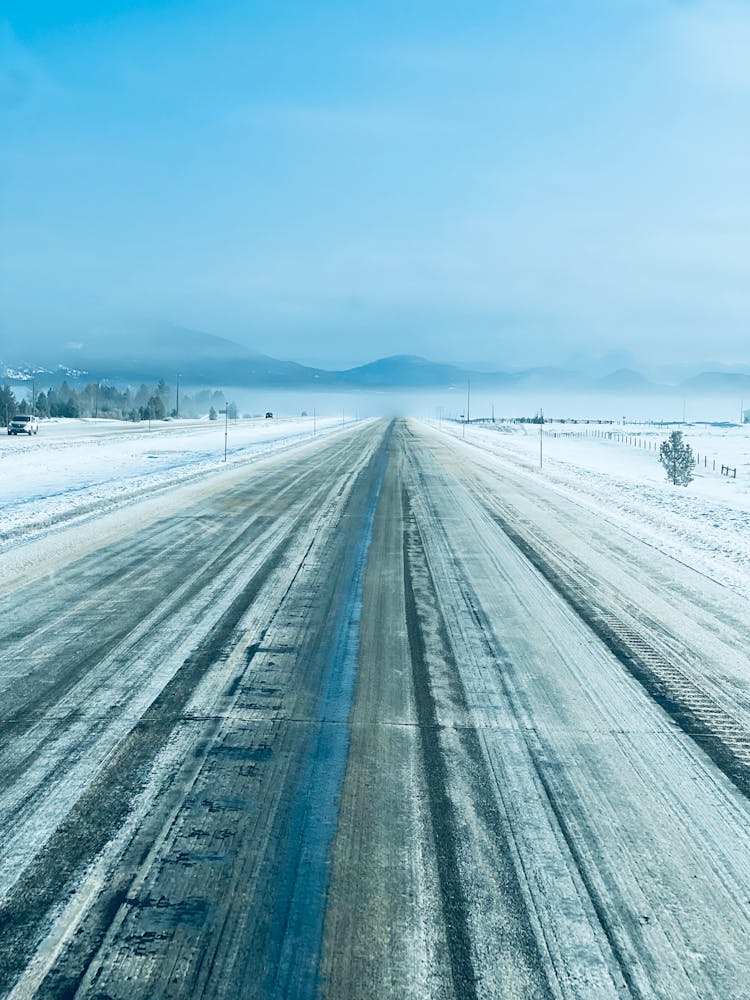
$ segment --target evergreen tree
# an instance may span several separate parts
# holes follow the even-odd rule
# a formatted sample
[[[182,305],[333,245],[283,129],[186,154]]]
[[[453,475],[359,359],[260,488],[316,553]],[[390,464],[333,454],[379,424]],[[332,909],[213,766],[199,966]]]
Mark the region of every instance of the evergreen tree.
[[[6,426],[16,413],[17,409],[17,400],[9,384],[6,381],[0,388],[0,426]]]
[[[141,384],[135,395],[135,405],[140,408],[145,408],[148,404],[148,400],[154,392],[145,384]]]
[[[217,420],[217,412],[213,405],[212,407],[211,405],[209,412],[209,419],[213,421]]]
[[[111,418],[135,421],[148,419],[164,420],[170,408],[172,390],[166,380],[161,379],[156,386],[140,385],[136,391],[129,388],[120,389],[102,382],[90,382],[79,388],[64,380],[59,386],[50,386],[36,396],[35,412],[41,418],[104,416]],[[180,416],[200,417],[211,407],[213,411],[212,419],[218,419],[218,411],[223,412],[225,394],[219,390],[202,389],[193,397],[185,393],[180,395]],[[31,412],[31,398],[17,398],[9,382],[5,381],[0,387],[0,427],[5,426],[15,414]],[[235,420],[237,409],[232,402],[229,406],[229,417]]]
[[[154,420],[161,420],[165,419],[166,413],[164,404],[162,398],[158,395],[154,395],[149,400],[147,406],[149,419]]]
[[[69,396],[59,407],[59,411],[58,415],[62,417],[73,418],[77,418],[81,416],[79,405],[74,396]]]
[[[693,479],[692,473],[696,463],[691,446],[683,441],[682,431],[673,431],[668,439],[661,443],[659,458],[667,474],[667,479],[675,485],[687,486]]]
[[[47,395],[41,390],[36,399],[36,408],[37,414],[40,418],[49,417],[49,404]]]

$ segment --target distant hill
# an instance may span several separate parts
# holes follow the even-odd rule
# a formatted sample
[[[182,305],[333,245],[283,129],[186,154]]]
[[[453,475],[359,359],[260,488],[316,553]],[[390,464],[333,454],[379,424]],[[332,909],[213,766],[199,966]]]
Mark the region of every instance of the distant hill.
[[[56,381],[69,377],[132,382],[153,382],[163,377],[173,382],[178,374],[185,383],[198,385],[291,386],[310,384],[328,373],[254,352],[233,341],[199,331],[174,326],[115,330],[108,336],[106,344],[66,343],[46,348],[40,354],[29,357],[29,347],[25,349],[23,358],[3,357],[4,366],[15,374],[34,371],[42,378],[46,374]]]
[[[329,371],[278,359],[252,351],[230,340],[197,331],[179,328],[127,331],[112,337],[107,347],[63,344],[33,356],[2,358],[6,375],[16,380],[33,371],[43,382],[45,376],[58,383],[62,378],[135,382],[152,382],[163,377],[173,382],[179,372],[184,383],[198,385],[267,386],[297,388],[315,387],[346,390],[359,388],[382,389],[407,389],[464,386],[469,378],[477,385],[513,385],[519,377],[505,373],[480,373],[414,356],[392,356],[347,370]]]
[[[466,381],[466,372],[452,365],[435,364],[416,356],[401,355],[383,358],[361,366],[334,373],[335,380],[344,385],[375,387],[391,386],[396,387],[412,387],[421,385],[436,386],[443,385],[448,386]]]
[[[661,386],[657,387],[643,375],[630,369],[620,369],[596,380],[596,388],[603,391],[618,392],[622,391],[631,393],[636,392],[652,391],[656,388],[665,389]]]
[[[750,398],[750,370],[727,371],[721,365],[668,386],[656,384],[629,365],[600,373],[606,361],[622,360],[630,355],[612,354],[593,363],[582,363],[582,368],[535,367],[520,371],[480,372],[411,355],[393,355],[345,370],[331,371],[282,360],[249,349],[229,339],[182,327],[154,326],[112,328],[94,344],[48,340],[45,345],[25,347],[22,356],[0,347],[0,376],[19,384],[35,376],[38,385],[58,384],[64,379],[78,383],[95,380],[135,384],[142,382],[153,383],[162,378],[173,384],[178,374],[185,385],[219,387],[269,387],[350,391],[360,389],[378,390],[463,389],[470,380],[474,389],[623,393],[672,392],[691,395],[736,393]]]
[[[750,375],[736,372],[712,371],[702,373],[681,382],[678,386],[679,390],[687,394],[708,393],[715,393],[724,394],[729,392],[750,394]]]
[[[470,379],[477,386],[485,384],[513,384],[516,380],[514,376],[504,373],[485,373],[475,372],[452,365],[435,363],[418,356],[398,355],[385,358],[347,370],[332,373],[336,384],[341,386],[379,388],[411,388],[465,386]]]
[[[558,390],[562,389],[579,390],[590,388],[591,379],[577,372],[553,367],[535,367],[515,374],[516,385],[525,389],[553,389]]]

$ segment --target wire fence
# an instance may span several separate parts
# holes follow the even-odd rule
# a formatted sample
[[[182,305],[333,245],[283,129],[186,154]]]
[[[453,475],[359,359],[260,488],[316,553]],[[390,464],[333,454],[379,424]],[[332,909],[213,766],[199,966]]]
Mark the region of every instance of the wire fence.
[[[662,442],[648,439],[639,434],[588,428],[584,430],[566,431],[545,431],[545,436],[555,438],[599,439],[658,453]],[[709,458],[707,454],[696,450],[694,454],[697,466],[708,472],[717,473],[717,458]],[[737,479],[737,467],[731,467],[719,461],[719,475]]]

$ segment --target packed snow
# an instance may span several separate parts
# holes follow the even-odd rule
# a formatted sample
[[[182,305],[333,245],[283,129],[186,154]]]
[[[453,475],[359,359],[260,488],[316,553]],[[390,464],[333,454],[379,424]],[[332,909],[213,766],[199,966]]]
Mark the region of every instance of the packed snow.
[[[478,447],[497,464],[509,463],[517,470],[544,482],[592,511],[745,596],[750,590],[750,425],[544,423],[540,469],[540,425],[492,422],[464,425],[451,421],[434,421],[433,427],[464,441],[467,447]],[[693,483],[686,487],[670,485],[659,461],[659,445],[677,428],[701,462],[695,467]],[[730,468],[730,476],[721,473],[721,466]]]
[[[318,418],[314,426],[312,418],[242,420],[237,422],[186,420],[133,424],[112,420],[61,419],[41,421],[38,435],[30,437],[0,434],[0,545],[39,533],[57,525],[99,514],[127,502],[206,475],[219,473],[313,439],[341,431],[342,418]],[[224,460],[225,429],[227,438],[226,464]]]

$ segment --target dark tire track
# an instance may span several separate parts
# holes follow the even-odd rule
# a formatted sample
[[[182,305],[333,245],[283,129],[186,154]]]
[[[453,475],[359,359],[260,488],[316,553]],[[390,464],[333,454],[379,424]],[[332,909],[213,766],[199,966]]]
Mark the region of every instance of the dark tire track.
[[[214,622],[129,731],[114,747],[109,757],[0,904],[0,994],[9,988],[31,959],[53,909],[73,893],[90,863],[107,847],[129,815],[134,800],[144,787],[154,762],[180,724],[194,725],[197,737],[206,740],[220,723],[220,717],[190,720],[184,710],[194,692],[215,664],[227,658],[239,623],[273,577],[286,567],[289,554],[296,548],[294,560],[302,566],[306,556],[297,544],[320,514],[337,503],[343,487],[337,475],[348,477],[350,468],[362,454],[362,442],[355,438],[342,447],[325,446],[317,456],[329,459],[329,466],[306,463],[285,469],[278,489],[268,494],[275,480],[269,472],[258,494],[256,483],[248,487],[236,487],[221,495],[215,503],[232,511],[219,547],[214,544],[212,558],[179,589],[180,596],[196,594],[223,570],[228,556],[241,559],[264,525],[271,525],[273,517],[261,512],[264,505],[273,511],[288,493],[295,516],[263,554],[263,560]],[[69,659],[62,684],[40,692],[27,710],[16,713],[15,726],[32,727],[43,703],[54,707],[55,699],[88,667],[94,667],[111,644],[93,632],[90,656]],[[110,921],[105,915],[116,911],[125,891],[118,874],[113,892],[105,893],[89,925],[88,941],[100,938]],[[130,552],[126,542],[119,546],[128,572],[146,574],[140,545]],[[145,566],[157,584],[164,573],[157,547]],[[174,528],[183,542],[190,525],[179,518],[159,522]],[[169,594],[158,606],[167,618],[177,595]],[[115,623],[119,634],[127,635],[134,622],[132,613],[125,621]],[[88,560],[72,564],[67,573],[74,575],[76,567],[86,571]],[[153,545],[159,525],[148,533],[148,547]],[[192,554],[186,543],[183,560],[188,566]],[[213,541],[213,534],[200,540],[200,547]],[[164,775],[164,785],[167,789],[172,775]],[[17,732],[6,733],[7,740],[18,736]],[[64,775],[65,760],[56,769]]]
[[[603,643],[632,676],[688,737],[695,741],[742,794],[750,799],[750,768],[738,756],[737,750],[719,736],[702,717],[671,691],[653,665],[654,661],[662,663],[665,670],[670,666],[657,651],[642,640],[638,642],[639,649],[622,634],[627,626],[614,626],[604,619],[591,594],[587,593],[556,569],[535,544],[523,535],[509,519],[485,503],[485,510],[506,536]],[[709,695],[703,692],[693,683],[685,679],[683,686],[690,695],[700,694],[710,710],[721,716],[725,728],[738,729],[736,721],[718,708]],[[737,749],[745,749],[750,742],[750,732],[738,734],[745,739]],[[647,662],[643,652],[653,663]]]
[[[59,898],[61,885],[69,884],[106,845],[126,819],[133,798],[142,786],[152,762],[169,737],[191,695],[210,667],[219,659],[237,624],[273,572],[278,568],[294,538],[289,535],[269,556],[258,573],[216,624],[209,635],[164,688],[45,845],[24,877],[0,905],[0,951],[4,956],[0,971],[0,989],[8,989],[27,963],[45,916]]]
[[[304,553],[295,555],[296,572],[269,608],[270,616],[244,653],[240,672],[228,684],[217,716],[196,720],[195,761],[185,758],[173,790],[159,799],[127,848],[117,871],[117,884],[104,890],[36,994],[41,997],[82,996],[243,996],[312,995],[320,942],[311,925],[324,914],[328,837],[334,835],[338,788],[330,757],[334,751],[345,758],[346,705],[341,688],[351,660],[335,661],[351,611],[350,582],[366,553],[362,525],[384,451],[382,445],[354,468],[336,466],[326,481],[329,496],[334,498],[321,521],[310,516],[321,509],[320,495],[308,497],[296,531],[312,538]],[[287,927],[290,906],[295,902],[306,932],[300,937]],[[294,538],[280,546],[271,572],[285,562]],[[246,602],[225,639],[234,648]],[[201,866],[220,865],[206,882]],[[178,926],[185,937],[165,943]],[[327,781],[329,807],[320,807]],[[125,971],[134,959],[138,970],[134,976]],[[309,887],[318,889],[318,899],[310,898]],[[328,629],[343,614],[339,629]],[[175,962],[184,972],[173,976]]]
[[[589,580],[585,567],[570,553],[556,550],[552,540],[539,536],[498,497],[490,499],[476,483],[469,480],[466,485],[493,522],[616,658],[653,700],[706,754],[743,795],[750,800],[750,731],[727,712],[681,668],[679,642],[673,644],[679,647],[668,657],[647,637],[649,633],[668,643],[671,637],[641,608],[629,608],[631,615],[643,628],[643,634],[636,633],[617,605],[604,605],[597,593],[595,581]],[[548,552],[553,552],[557,559],[549,558]]]
[[[468,707],[445,624],[440,617],[438,592],[433,581],[407,491],[403,489],[403,498],[406,622],[411,653],[413,686],[417,709],[444,918],[455,996],[472,1000],[480,996],[475,968],[466,889],[466,874],[461,871],[458,832],[461,822],[450,793],[450,778],[440,736],[441,729],[431,688],[430,668],[422,630],[425,604],[432,619],[437,618],[443,659],[449,673],[455,678],[464,713],[468,716]],[[502,867],[496,874],[502,886],[504,901],[512,917],[505,928],[506,939],[502,944],[515,952],[533,984],[529,997],[548,997],[552,994],[541,964],[537,943],[529,921],[524,900],[504,830],[504,821],[493,799],[487,797],[480,802],[483,819],[497,844]],[[461,729],[461,742],[476,769],[486,770],[487,765],[476,729],[468,727]],[[487,783],[494,780],[487,774]]]

